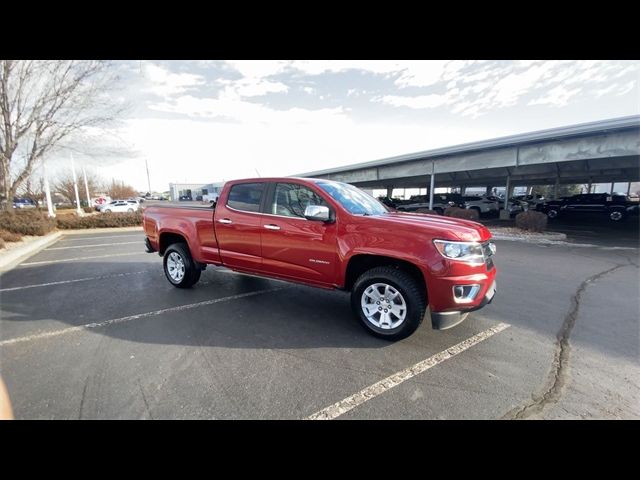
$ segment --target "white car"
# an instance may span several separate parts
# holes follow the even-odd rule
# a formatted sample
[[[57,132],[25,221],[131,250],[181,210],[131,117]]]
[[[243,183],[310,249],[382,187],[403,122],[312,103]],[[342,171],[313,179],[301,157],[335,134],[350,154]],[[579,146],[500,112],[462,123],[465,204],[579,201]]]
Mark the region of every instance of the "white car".
[[[99,209],[102,212],[107,213],[111,212],[118,213],[131,213],[136,211],[139,209],[139,205],[137,201],[133,200],[116,200],[109,203],[100,206]]]
[[[466,209],[473,209],[477,211],[482,214],[486,214],[492,212],[498,212],[500,208],[499,203],[494,197],[489,197],[485,196],[467,196],[463,197],[464,203]]]

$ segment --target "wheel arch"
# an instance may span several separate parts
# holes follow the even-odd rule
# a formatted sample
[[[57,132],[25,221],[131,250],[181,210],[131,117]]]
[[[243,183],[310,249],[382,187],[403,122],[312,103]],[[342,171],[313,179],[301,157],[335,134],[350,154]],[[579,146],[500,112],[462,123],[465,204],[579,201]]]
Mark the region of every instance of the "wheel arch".
[[[428,296],[426,280],[423,273],[419,267],[410,261],[394,257],[382,255],[359,253],[350,257],[345,271],[345,275],[344,290],[351,291],[357,279],[365,272],[373,268],[383,266],[388,266],[400,269],[410,274],[419,284]]]
[[[187,247],[191,251],[189,244],[185,236],[182,234],[170,231],[164,231],[159,234],[158,253],[163,256],[167,248],[171,245],[175,243],[184,243]]]

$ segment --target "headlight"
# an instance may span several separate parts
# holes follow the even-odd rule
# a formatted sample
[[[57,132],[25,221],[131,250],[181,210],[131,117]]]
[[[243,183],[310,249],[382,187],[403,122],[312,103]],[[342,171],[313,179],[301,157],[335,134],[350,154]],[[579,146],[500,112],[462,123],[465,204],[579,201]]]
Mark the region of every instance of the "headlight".
[[[444,257],[449,259],[461,261],[473,264],[484,264],[484,258],[481,244],[477,242],[462,242],[439,240],[433,240],[434,244],[439,253]]]

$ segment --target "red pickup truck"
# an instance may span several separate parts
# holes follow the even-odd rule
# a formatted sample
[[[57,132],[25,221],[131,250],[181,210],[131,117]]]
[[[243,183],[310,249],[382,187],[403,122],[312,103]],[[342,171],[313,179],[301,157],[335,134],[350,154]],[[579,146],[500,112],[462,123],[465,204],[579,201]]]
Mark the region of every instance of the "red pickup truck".
[[[394,212],[361,190],[348,184],[321,179],[287,178],[259,178],[230,181],[225,184],[216,204],[211,207],[179,205],[151,205],[144,210],[144,222],[147,252],[158,252],[163,258],[164,271],[169,282],[179,288],[188,288],[197,282],[208,264],[226,267],[235,271],[286,280],[324,288],[350,291],[352,308],[360,323],[373,335],[390,340],[398,340],[412,334],[421,323],[428,307],[433,329],[444,329],[452,327],[463,321],[469,312],[481,308],[492,301],[496,288],[493,256],[496,251],[488,229],[476,222],[426,214]]]

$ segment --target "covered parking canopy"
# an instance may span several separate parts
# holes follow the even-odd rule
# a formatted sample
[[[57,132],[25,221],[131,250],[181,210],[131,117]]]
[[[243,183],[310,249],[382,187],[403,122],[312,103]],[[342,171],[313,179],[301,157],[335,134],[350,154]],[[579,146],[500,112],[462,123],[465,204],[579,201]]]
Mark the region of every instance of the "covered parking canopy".
[[[514,186],[588,183],[631,182],[640,181],[640,116],[630,116],[522,134],[415,153],[303,174],[298,176],[323,178],[350,183],[363,188],[423,188],[429,185],[431,195],[435,187],[453,187],[506,185],[509,193]]]

